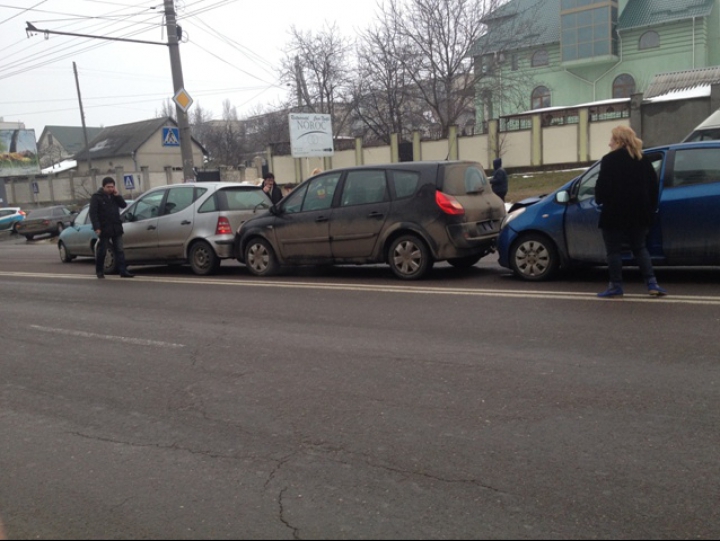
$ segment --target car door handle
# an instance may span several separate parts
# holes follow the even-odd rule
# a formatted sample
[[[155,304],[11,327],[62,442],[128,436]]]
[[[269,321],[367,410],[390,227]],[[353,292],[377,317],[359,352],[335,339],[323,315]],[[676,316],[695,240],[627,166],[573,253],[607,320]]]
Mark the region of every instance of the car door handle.
[[[149,225],[147,228],[147,230],[155,230],[157,229],[156,226],[153,225]]]
[[[377,212],[372,212],[366,217],[371,218],[381,218],[385,215],[383,213]]]
[[[315,221],[319,223],[322,222],[327,222],[328,220],[328,218],[324,216],[317,217]]]
[[[181,225],[188,225],[192,224],[192,222],[187,220],[183,220],[181,223]]]

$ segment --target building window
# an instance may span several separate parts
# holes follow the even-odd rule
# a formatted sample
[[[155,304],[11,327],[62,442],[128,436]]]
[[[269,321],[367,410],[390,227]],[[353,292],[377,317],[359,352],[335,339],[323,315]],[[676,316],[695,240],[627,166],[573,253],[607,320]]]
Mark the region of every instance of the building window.
[[[563,0],[561,6],[561,57],[563,62],[568,62],[617,54],[617,40],[614,29],[618,19],[617,3],[612,0]]]
[[[549,107],[551,106],[551,96],[550,92],[548,88],[544,86],[539,86],[534,89],[531,96],[531,109],[539,109]]]
[[[660,46],[660,38],[658,33],[652,30],[646,32],[640,37],[639,42],[639,49],[641,50],[653,48],[656,48]]]
[[[614,99],[619,98],[628,98],[635,93],[636,87],[634,78],[628,74],[622,74],[614,79],[612,89],[612,95]]]
[[[549,56],[546,50],[543,49],[538,51],[533,54],[531,61],[531,67],[546,66],[549,64]]]

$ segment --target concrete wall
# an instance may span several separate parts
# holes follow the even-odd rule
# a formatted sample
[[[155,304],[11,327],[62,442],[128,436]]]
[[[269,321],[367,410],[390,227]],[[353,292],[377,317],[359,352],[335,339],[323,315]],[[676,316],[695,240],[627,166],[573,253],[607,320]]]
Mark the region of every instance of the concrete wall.
[[[631,101],[630,117],[605,119],[601,116],[592,121],[589,111],[581,110],[568,116],[577,119],[572,123],[544,126],[540,114],[529,115],[529,129],[498,132],[498,121],[491,121],[488,134],[459,137],[436,141],[420,141],[418,133],[413,135],[414,160],[444,160],[451,156],[456,141],[458,159],[478,161],[489,171],[492,167],[492,160],[498,156],[502,157],[504,166],[512,169],[559,165],[584,164],[599,159],[609,151],[608,144],[612,129],[619,125],[631,125],[641,135],[646,147],[680,141],[693,128],[720,106],[720,85],[714,85],[710,98],[644,103],[641,95],[634,95]],[[8,205],[37,206],[60,203],[80,204],[88,200],[106,174],[99,173],[92,177],[69,173],[62,176],[43,176],[6,180],[6,200]],[[291,156],[268,156],[267,162],[279,185],[297,183],[307,178],[316,167],[324,169],[398,162],[397,145],[363,148],[359,139],[354,149],[336,152],[331,158],[296,159]],[[119,166],[112,173],[122,194],[134,198],[152,187],[182,182],[182,171],[174,171],[169,167],[160,170],[144,169],[138,172]],[[222,180],[238,182],[258,180],[255,168],[240,171],[221,169]],[[136,175],[136,189],[131,193],[124,190],[123,175],[130,172]],[[32,181],[37,182],[39,193],[33,194]]]

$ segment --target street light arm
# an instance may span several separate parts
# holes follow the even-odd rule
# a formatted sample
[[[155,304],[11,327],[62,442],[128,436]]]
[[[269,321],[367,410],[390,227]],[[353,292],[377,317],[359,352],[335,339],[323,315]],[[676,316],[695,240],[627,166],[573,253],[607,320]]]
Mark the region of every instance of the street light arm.
[[[77,37],[82,37],[112,41],[126,42],[144,44],[168,46],[168,43],[129,39],[90,35],[66,32],[55,31],[43,29],[37,29],[31,22],[26,22],[27,26],[26,31],[29,38],[33,34],[41,33],[46,35],[51,34],[70,36]]]

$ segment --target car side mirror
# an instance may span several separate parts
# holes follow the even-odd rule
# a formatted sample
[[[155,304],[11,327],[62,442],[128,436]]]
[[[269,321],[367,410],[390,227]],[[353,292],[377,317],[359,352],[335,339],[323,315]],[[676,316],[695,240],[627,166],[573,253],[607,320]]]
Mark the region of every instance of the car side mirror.
[[[274,215],[276,216],[282,214],[282,209],[274,204],[269,208],[269,212]]]
[[[567,204],[570,200],[570,195],[568,191],[564,190],[559,192],[555,195],[555,199],[557,203],[563,204]]]
[[[134,219],[134,215],[131,213],[133,212],[127,212],[122,215],[122,221],[125,222],[132,222]]]

